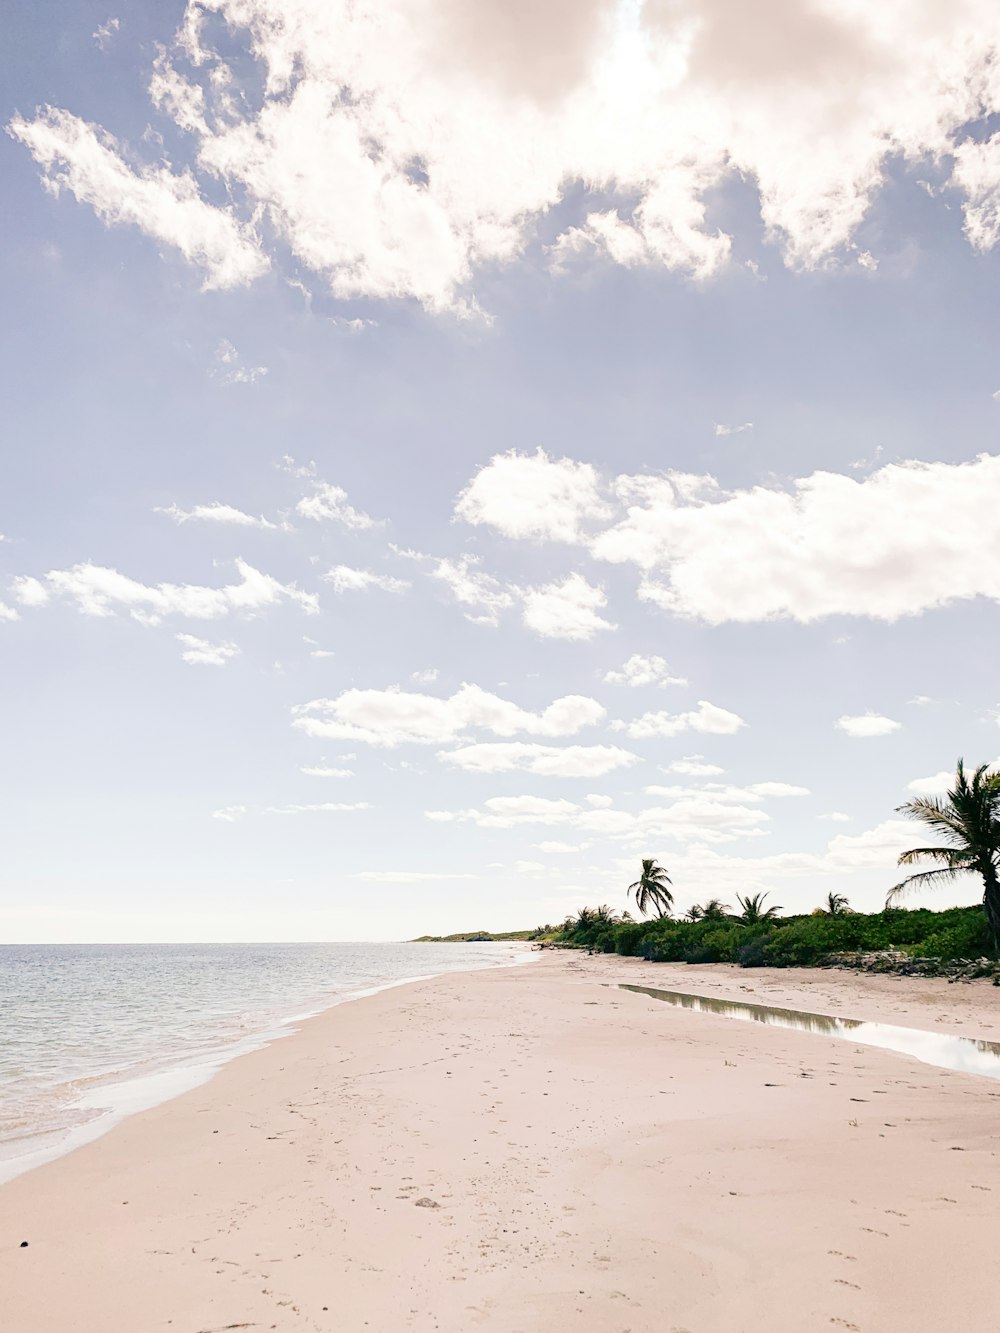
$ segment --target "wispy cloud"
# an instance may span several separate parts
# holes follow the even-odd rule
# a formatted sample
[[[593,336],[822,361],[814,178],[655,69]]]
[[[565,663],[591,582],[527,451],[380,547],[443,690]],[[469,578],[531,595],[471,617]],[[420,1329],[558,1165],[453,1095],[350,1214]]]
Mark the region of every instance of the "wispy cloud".
[[[754,430],[754,422],[745,422],[741,424],[734,425],[719,423],[715,423],[714,428],[714,434],[718,437],[726,437]]]
[[[228,641],[213,643],[186,633],[177,633],[174,638],[184,647],[181,656],[184,662],[194,665],[224,666],[228,661],[239,654],[240,650],[236,644]]]
[[[153,512],[162,514],[173,519],[179,525],[192,521],[217,523],[266,530],[289,530],[290,525],[284,522],[276,523],[261,516],[254,516],[223,502],[214,501],[204,504],[196,504],[191,509],[185,510],[174,504],[164,507],[154,507]]]

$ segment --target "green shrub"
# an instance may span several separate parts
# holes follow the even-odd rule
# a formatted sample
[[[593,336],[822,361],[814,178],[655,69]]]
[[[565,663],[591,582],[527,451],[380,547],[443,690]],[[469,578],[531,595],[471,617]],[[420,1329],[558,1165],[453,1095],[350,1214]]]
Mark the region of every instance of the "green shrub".
[[[690,922],[666,918],[644,921],[620,920],[606,908],[584,910],[566,921],[555,937],[560,942],[598,951],[640,957],[652,962],[737,963],[744,967],[769,966],[787,967],[817,965],[830,953],[902,950],[913,955],[946,958],[993,956],[994,952],[981,907],[977,906],[942,911],[893,909],[872,914],[852,913],[798,915],[776,919],[760,926],[747,926],[731,919]]]

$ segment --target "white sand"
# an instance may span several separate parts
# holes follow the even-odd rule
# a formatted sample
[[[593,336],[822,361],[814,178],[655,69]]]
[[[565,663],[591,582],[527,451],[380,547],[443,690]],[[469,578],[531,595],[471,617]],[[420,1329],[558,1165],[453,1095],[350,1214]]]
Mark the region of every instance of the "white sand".
[[[123,1123],[104,1138],[0,1188],[0,1327],[7,1333],[207,1333],[222,1329],[535,1333],[804,1333],[860,1328],[868,1333],[993,1333],[1000,1325],[1000,1284],[995,1277],[1000,1082],[937,1069],[853,1043],[681,1011],[601,983],[626,980],[991,1038],[1000,1037],[1000,992],[989,986],[825,972],[767,972],[648,965],[629,960],[546,953],[534,966],[441,977],[347,1004],[306,1023],[299,1034],[230,1064],[208,1085]]]

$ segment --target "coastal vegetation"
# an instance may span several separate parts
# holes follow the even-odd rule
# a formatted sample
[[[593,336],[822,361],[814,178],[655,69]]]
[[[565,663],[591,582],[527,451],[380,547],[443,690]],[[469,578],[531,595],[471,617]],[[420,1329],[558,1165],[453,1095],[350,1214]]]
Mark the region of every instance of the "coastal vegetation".
[[[897,809],[931,829],[941,843],[911,848],[899,855],[898,864],[908,867],[930,862],[931,868],[917,871],[889,889],[884,909],[870,914],[854,911],[845,896],[832,890],[812,912],[783,916],[766,892],[737,894],[738,911],[716,896],[687,908],[680,919],[673,916],[674,897],[671,878],[654,858],[642,859],[640,877],[626,889],[643,921],[607,905],[581,908],[559,925],[502,934],[479,932],[421,939],[458,941],[523,940],[639,957],[652,961],[696,963],[734,963],[744,967],[816,965],[843,955],[886,954],[936,960],[996,959],[1000,954],[1000,773],[982,764],[970,776],[959,758],[953,786],[943,797],[917,797]],[[941,911],[903,908],[898,902],[909,890],[948,884],[968,874],[980,878],[983,894],[981,906],[957,907]]]
[[[619,915],[608,909],[583,909],[567,919],[557,933],[547,938],[553,943],[595,951],[641,957],[649,961],[700,963],[734,963],[745,967],[818,965],[832,955],[889,951],[922,958],[971,959],[994,955],[994,943],[982,909],[977,906],[934,911],[893,906],[872,914],[849,911],[839,904],[836,911],[820,908],[811,913],[785,916],[763,915],[751,920],[753,912],[736,915],[719,910],[712,904],[712,914],[693,919],[656,918],[645,921],[634,921],[627,913]]]
[[[423,935],[410,942],[418,943],[487,942],[533,941],[545,938],[553,939],[558,928],[548,925],[544,925],[534,929],[496,933],[483,930],[457,933],[444,936]]]
[[[674,897],[669,890],[656,891],[655,884],[671,884],[665,870],[652,860],[642,860],[642,877],[628,888],[641,915],[653,907],[657,914],[654,920],[636,921],[626,912],[618,916],[611,908],[585,909],[566,919],[552,942],[662,961],[695,963],[726,962],[745,966],[800,966],[822,963],[833,955],[887,953],[945,960],[996,957],[1000,943],[1000,773],[982,764],[969,776],[959,758],[953,786],[941,797],[918,797],[897,808],[899,812],[928,826],[942,842],[910,849],[899,855],[898,864],[909,867],[930,861],[934,868],[917,871],[889,889],[884,910],[868,914],[852,911],[846,897],[831,890],[822,905],[808,914],[780,916],[781,907],[766,904],[767,893],[737,894],[738,914],[717,897],[689,907],[680,921],[670,915]],[[902,909],[898,900],[912,889],[948,884],[969,874],[979,877],[983,890],[982,907],[955,908],[940,912]]]

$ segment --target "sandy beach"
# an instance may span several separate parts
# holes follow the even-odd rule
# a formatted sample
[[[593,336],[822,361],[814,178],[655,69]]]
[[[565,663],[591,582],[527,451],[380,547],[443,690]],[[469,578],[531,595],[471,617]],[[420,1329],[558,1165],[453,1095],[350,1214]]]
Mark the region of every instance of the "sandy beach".
[[[778,972],[644,964],[636,960],[547,953],[528,966],[438,977],[346,1004],[307,1022],[297,1034],[231,1063],[208,1085],[124,1122],[103,1138],[0,1188],[0,1281],[4,1329],[14,1333],[207,1333],[235,1329],[535,1333],[801,1333],[829,1329],[919,1333],[955,1326],[972,1333],[1000,1327],[1000,1291],[993,1275],[1000,1084],[843,1041],[682,1011],[613,985],[625,981],[1000,1040],[1000,1002],[990,986],[832,972]]]

